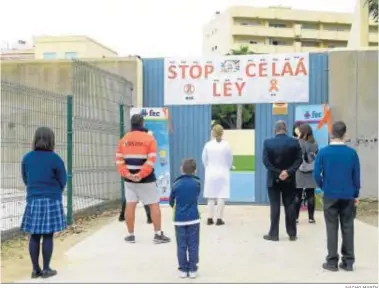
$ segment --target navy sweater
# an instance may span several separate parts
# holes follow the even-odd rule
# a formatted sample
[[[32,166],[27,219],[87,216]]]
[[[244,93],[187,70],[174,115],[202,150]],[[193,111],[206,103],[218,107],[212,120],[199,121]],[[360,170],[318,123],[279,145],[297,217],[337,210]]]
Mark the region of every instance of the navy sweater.
[[[31,151],[25,155],[22,161],[22,177],[27,189],[27,203],[35,199],[48,198],[54,200],[62,200],[62,193],[65,187],[67,180],[66,170],[63,161],[56,153],[48,151],[38,151]]]
[[[353,199],[359,197],[360,183],[360,167],[359,158],[355,150],[341,143],[342,144],[332,144],[320,150],[315,161],[314,174],[314,178],[317,184],[323,191],[325,197],[336,199]]]
[[[170,206],[174,208],[174,219],[175,225],[190,225],[195,224],[200,222],[200,218],[198,208],[198,198],[200,194],[200,180],[198,177],[191,175],[182,175],[176,179],[174,183],[170,194],[169,201]]]

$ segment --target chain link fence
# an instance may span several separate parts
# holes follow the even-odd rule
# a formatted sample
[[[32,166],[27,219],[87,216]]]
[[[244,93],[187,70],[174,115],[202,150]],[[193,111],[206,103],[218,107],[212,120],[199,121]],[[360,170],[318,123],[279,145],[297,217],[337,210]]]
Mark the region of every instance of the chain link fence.
[[[19,228],[24,210],[26,194],[20,171],[22,157],[30,150],[35,130],[39,127],[44,126],[50,127],[55,132],[56,140],[56,151],[66,163],[68,175],[68,184],[64,193],[64,204],[67,210],[68,223],[72,223],[73,215],[85,210],[106,205],[111,201],[120,199],[123,194],[120,178],[116,171],[114,162],[116,145],[120,137],[129,126],[129,112],[132,102],[132,83],[118,75],[110,73],[85,62],[73,60],[71,77],[72,95],[63,95],[49,91],[34,88],[1,79],[1,183],[0,188],[1,206],[1,231],[2,239],[8,238],[19,232]]]

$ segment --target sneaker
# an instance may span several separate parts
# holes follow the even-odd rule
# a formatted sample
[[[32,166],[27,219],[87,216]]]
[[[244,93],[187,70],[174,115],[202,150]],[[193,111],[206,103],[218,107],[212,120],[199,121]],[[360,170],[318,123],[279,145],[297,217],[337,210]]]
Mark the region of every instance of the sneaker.
[[[147,218],[147,224],[152,224],[153,223],[151,218],[149,218],[151,217]]]
[[[120,214],[118,220],[120,222],[124,222],[125,220],[124,214]]]
[[[309,219],[309,223],[314,224],[317,222],[313,219]]]
[[[208,218],[207,221],[207,225],[213,225],[214,223],[214,222],[212,218]]]
[[[133,235],[128,235],[130,236],[126,236],[124,239],[126,242],[131,243],[135,243],[135,236]]]
[[[57,271],[55,270],[49,269],[47,270],[43,270],[42,273],[41,277],[46,279],[47,278],[53,277],[53,276],[57,275]]]
[[[194,279],[197,277],[197,272],[195,271],[191,272],[189,272],[189,278]]]
[[[161,234],[156,234],[155,233],[154,238],[153,240],[155,244],[167,243],[171,242],[171,239],[169,237],[165,236],[163,232],[159,233]]]
[[[180,270],[178,274],[179,278],[187,278],[188,275],[187,272],[181,271]]]

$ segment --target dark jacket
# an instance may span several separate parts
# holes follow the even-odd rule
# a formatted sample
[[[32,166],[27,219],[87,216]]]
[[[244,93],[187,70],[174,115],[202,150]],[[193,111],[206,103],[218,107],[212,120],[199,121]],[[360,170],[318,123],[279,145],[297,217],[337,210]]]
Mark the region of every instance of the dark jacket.
[[[277,183],[283,182],[278,178],[282,170],[287,170],[289,177],[285,181],[287,184],[295,186],[296,182],[295,175],[302,162],[302,151],[300,146],[298,140],[285,134],[279,134],[274,137],[264,141],[263,156],[263,163],[267,170],[267,187],[273,187]]]
[[[187,225],[199,223],[200,219],[198,208],[198,200],[200,193],[200,180],[198,177],[191,175],[182,175],[176,179],[174,183],[170,194],[169,201],[170,206],[174,208],[174,221],[176,225]]]

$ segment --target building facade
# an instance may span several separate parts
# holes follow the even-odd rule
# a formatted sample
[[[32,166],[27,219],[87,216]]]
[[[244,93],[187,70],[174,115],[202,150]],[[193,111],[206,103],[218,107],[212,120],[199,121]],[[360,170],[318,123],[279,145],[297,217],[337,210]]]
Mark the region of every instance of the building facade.
[[[117,52],[90,38],[86,36],[76,35],[74,36],[42,36],[34,37],[32,47],[26,49],[27,44],[23,41],[18,41],[25,43],[24,47],[19,45],[2,49],[1,56],[2,60],[19,59],[17,60],[28,59],[44,59],[48,60],[59,59],[68,59],[85,58],[89,59],[98,58],[107,58],[118,57]]]
[[[248,46],[252,52],[259,53],[280,53],[303,52],[320,52],[335,48],[340,48],[347,47],[351,27],[353,20],[353,15],[346,13],[322,12],[299,10],[295,10],[288,7],[277,7],[259,8],[247,6],[234,6],[222,13],[217,12],[214,18],[204,26],[203,33],[203,55],[215,55],[226,54],[232,49],[238,49],[241,45]],[[378,46],[378,24],[370,20],[369,35],[369,46]]]

